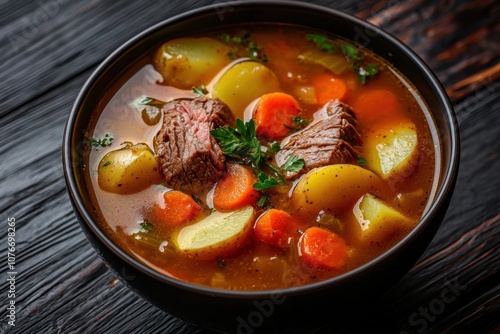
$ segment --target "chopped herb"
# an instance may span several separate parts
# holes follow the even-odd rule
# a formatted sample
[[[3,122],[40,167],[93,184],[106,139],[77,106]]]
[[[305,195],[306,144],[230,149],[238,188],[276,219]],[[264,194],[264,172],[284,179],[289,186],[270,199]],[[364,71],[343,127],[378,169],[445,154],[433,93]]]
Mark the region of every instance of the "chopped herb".
[[[280,145],[275,141],[270,144],[268,152],[271,154],[274,154],[280,151],[281,149]]]
[[[296,232],[300,234],[303,234],[304,233],[301,229],[297,229]]]
[[[167,103],[165,102],[154,98],[148,97],[147,97],[141,101],[141,104],[144,105],[152,106],[154,107],[161,108]]]
[[[253,187],[258,190],[263,190],[279,185],[280,183],[277,179],[272,176],[269,176],[263,172],[259,172],[257,175],[259,182],[253,183]]]
[[[283,170],[291,172],[297,172],[301,170],[304,166],[305,164],[305,160],[301,158],[296,157],[298,156],[291,155],[286,161],[282,168]]]
[[[304,119],[301,114],[297,116],[291,116],[293,124],[296,129],[300,129],[308,125],[311,121],[312,120]]]
[[[262,151],[261,145],[256,136],[256,132],[255,123],[253,119],[247,122],[245,122],[238,118],[236,121],[236,129],[229,126],[227,128],[221,127],[215,129],[210,132],[213,137],[219,141],[223,153],[234,158],[240,159],[245,163],[250,165],[257,170],[257,174],[259,181],[252,186],[258,190],[264,190],[285,182],[285,180],[280,170],[266,161],[270,154],[276,153],[281,147],[274,141],[267,152]],[[295,172],[303,168],[304,164],[304,160],[291,156],[284,165],[283,170]],[[274,172],[275,176],[270,176],[260,170],[264,164]]]
[[[211,135],[219,141],[224,154],[238,158],[243,158],[247,157],[251,159],[253,167],[260,168],[261,164],[268,156],[262,151],[260,143],[257,138],[256,135],[255,123],[253,119],[248,122],[244,122],[240,119],[236,119],[236,130],[229,125],[227,128],[221,127],[210,131]]]
[[[102,138],[101,139],[97,138],[89,138],[89,141],[91,145],[92,149],[98,150],[99,148],[109,146],[111,145],[114,139],[113,135],[108,134],[104,134],[106,135]]]
[[[344,55],[348,58],[350,62],[354,64],[362,62],[364,59],[364,55],[360,53],[359,52],[357,48],[353,45],[348,43],[343,43],[345,44],[341,44],[341,50]]]
[[[334,45],[329,39],[326,35],[319,34],[313,33],[309,33],[307,34],[306,35],[306,39],[315,43],[320,49],[320,50],[325,51],[331,54],[335,52],[335,47]]]
[[[233,35],[225,33],[220,36],[221,40],[227,43],[235,44],[236,46],[234,50],[227,53],[228,57],[233,60],[238,50],[238,46],[243,46],[247,52],[250,58],[255,61],[259,61],[265,64],[268,60],[267,56],[262,52],[264,48],[263,46],[255,43],[254,41],[250,40],[250,34],[248,31],[244,31],[237,35]]]
[[[366,83],[366,79],[369,78],[374,77],[378,72],[379,71],[377,66],[375,64],[371,63],[364,67],[366,68],[360,67],[359,68],[358,76],[360,83],[364,85]]]
[[[257,202],[256,205],[260,207],[264,207],[268,202],[270,200],[268,196],[262,195]]]
[[[193,87],[192,89],[194,93],[200,96],[204,96],[204,95],[208,94],[208,90],[206,88],[202,83],[199,87]]]
[[[218,256],[216,260],[217,262],[218,267],[222,269],[225,269],[227,267],[226,263],[225,263],[223,258],[220,256]]]
[[[357,157],[357,162],[359,166],[367,166],[367,160],[363,157],[359,155]]]
[[[110,165],[111,163],[111,161],[108,161],[104,163],[103,166],[105,167]]]
[[[342,53],[346,56],[352,67],[358,74],[358,78],[361,84],[365,84],[367,79],[375,76],[379,72],[378,68],[374,63],[370,63],[365,66],[363,64],[364,59],[364,55],[358,51],[356,47],[349,43],[345,43],[341,45]]]
[[[140,226],[143,231],[152,231],[153,229],[153,227],[151,223],[147,222],[142,222],[138,224],[140,225]]]

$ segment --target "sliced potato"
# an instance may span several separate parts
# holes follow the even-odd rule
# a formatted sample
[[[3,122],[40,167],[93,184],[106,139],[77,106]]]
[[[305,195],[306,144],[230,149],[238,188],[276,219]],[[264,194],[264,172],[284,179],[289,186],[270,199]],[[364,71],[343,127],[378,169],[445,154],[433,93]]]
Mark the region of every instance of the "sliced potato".
[[[181,229],[175,239],[175,243],[178,249],[187,255],[199,259],[213,259],[233,253],[243,246],[248,240],[251,234],[255,213],[250,205],[236,211],[225,213],[216,211],[204,219],[192,225],[187,226]]]
[[[347,164],[339,164],[322,167],[313,170],[303,176],[293,191],[292,195],[292,199],[300,208],[300,210],[317,214],[322,210],[333,214],[347,210],[350,210],[359,197],[368,192],[377,190],[381,185],[381,181],[379,177],[370,171],[359,166]]]
[[[405,122],[387,126],[369,135],[365,143],[365,153],[369,168],[374,171],[384,179],[387,179],[395,175],[404,175],[409,176],[414,171],[416,161],[418,157],[417,136],[416,129],[413,123],[406,121]]]
[[[230,47],[217,40],[206,37],[195,38],[191,37],[182,37],[166,42],[160,47],[155,56],[154,63],[155,67],[162,75],[164,79],[164,83],[182,89],[189,89],[200,86],[202,84],[207,85],[219,71],[231,61],[227,54],[230,50]]]
[[[409,226],[411,220],[396,210],[387,205],[383,201],[368,193],[359,199],[359,200],[354,207],[353,212],[359,224],[358,240],[364,243],[374,245],[383,243],[397,232]]]
[[[146,144],[127,144],[124,148],[112,151],[106,154],[99,163],[98,170],[98,185],[105,191],[122,194],[134,193],[142,190],[153,184],[159,184],[161,181],[161,175],[159,171],[159,166],[152,152]]]
[[[252,101],[265,94],[279,91],[280,85],[278,80],[274,73],[268,68],[260,63],[251,61],[247,61],[236,64],[226,72],[222,76],[215,84],[212,91],[212,96],[220,99],[228,105],[235,117],[243,119],[243,114],[245,109]]]

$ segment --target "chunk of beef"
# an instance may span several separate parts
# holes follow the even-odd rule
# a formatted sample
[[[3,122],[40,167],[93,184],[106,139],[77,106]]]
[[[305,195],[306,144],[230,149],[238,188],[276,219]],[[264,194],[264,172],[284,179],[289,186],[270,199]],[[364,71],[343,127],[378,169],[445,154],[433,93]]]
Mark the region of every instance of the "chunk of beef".
[[[305,160],[305,168],[298,173],[287,172],[284,176],[288,179],[293,179],[306,172],[314,168],[328,165],[344,163],[354,163],[357,159],[357,153],[354,146],[361,145],[361,138],[355,127],[356,121],[350,107],[338,100],[333,100],[326,103],[320,111],[316,112],[314,121],[307,127],[301,131],[288,137],[281,144],[282,148],[275,156],[276,162],[278,166],[282,166],[291,155],[296,156]]]
[[[164,117],[162,127],[154,139],[156,151],[155,155],[160,165],[164,180],[168,187],[193,194],[204,191],[213,186],[226,172],[226,160],[218,143],[210,134],[210,130],[227,125],[234,126],[235,122],[234,116],[227,105],[218,99],[197,98],[176,100],[168,103],[162,109]]]

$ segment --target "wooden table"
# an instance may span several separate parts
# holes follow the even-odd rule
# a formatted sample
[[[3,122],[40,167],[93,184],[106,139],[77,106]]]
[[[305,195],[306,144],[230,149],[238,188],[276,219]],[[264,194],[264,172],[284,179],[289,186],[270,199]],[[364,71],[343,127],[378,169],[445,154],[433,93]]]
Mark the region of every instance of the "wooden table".
[[[142,30],[169,17],[214,1],[155,1],[51,0],[29,1],[0,0],[0,210],[1,214],[0,247],[2,259],[0,332],[20,333],[204,333],[204,331],[180,321],[152,306],[130,291],[109,272],[88,243],[75,218],[66,191],[61,162],[61,146],[63,129],[73,102],[82,85],[99,63],[117,47]],[[349,332],[394,333],[450,332],[481,333],[500,332],[499,238],[500,224],[500,37],[500,2],[493,0],[466,1],[394,0],[347,0],[333,1],[319,0],[313,2],[350,13],[382,27],[404,41],[430,65],[445,86],[454,104],[460,127],[461,141],[461,162],[458,182],[448,213],[435,239],[417,264],[400,282],[374,303],[373,312],[319,329],[315,333]],[[7,224],[11,217],[15,217],[15,299],[8,297],[7,268]],[[15,328],[9,325],[6,310],[11,300],[15,300]]]

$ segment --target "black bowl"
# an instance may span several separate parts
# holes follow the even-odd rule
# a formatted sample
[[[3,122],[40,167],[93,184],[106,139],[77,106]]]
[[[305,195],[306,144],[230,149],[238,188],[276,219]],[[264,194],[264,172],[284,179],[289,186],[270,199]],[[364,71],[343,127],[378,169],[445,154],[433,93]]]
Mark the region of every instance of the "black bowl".
[[[364,21],[334,10],[304,3],[277,1],[225,2],[196,10],[174,17],[156,25],[127,42],[103,62],[85,84],[76,101],[69,118],[65,132],[63,150],[65,175],[69,194],[81,227],[99,255],[125,284],[156,306],[183,320],[203,327],[220,331],[250,333],[264,329],[297,332],[322,319],[343,321],[334,317],[336,305],[355,305],[388,288],[400,279],[416,262],[430,243],[445,215],[453,190],[458,170],[459,150],[459,140],[456,119],[447,95],[433,73],[414,53],[394,37]],[[363,45],[391,63],[417,88],[432,113],[439,135],[441,150],[441,166],[438,172],[438,187],[434,198],[417,226],[400,242],[380,257],[354,270],[335,278],[301,287],[268,291],[229,291],[191,284],[170,278],[148,267],[123,251],[103,231],[96,222],[88,192],[84,184],[82,151],[81,146],[91,113],[99,103],[102,92],[109,88],[109,78],[117,77],[131,63],[160,42],[180,35],[195,34],[215,27],[254,22],[273,22],[299,25],[329,32]]]

